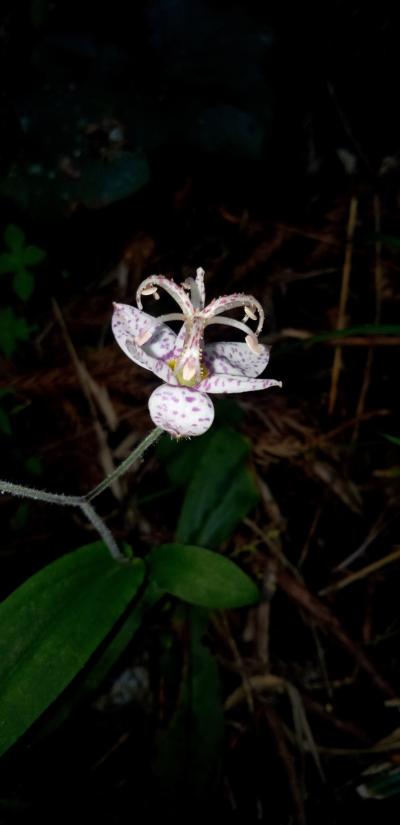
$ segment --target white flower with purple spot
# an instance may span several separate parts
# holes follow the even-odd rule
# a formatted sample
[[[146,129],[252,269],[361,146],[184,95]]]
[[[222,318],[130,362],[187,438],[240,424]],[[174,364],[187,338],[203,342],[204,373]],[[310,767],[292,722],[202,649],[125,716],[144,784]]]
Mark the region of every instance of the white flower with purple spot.
[[[270,379],[258,379],[269,361],[269,348],[259,343],[258,338],[264,322],[264,311],[254,296],[238,293],[214,299],[205,307],[204,270],[198,267],[195,278],[189,278],[180,286],[165,276],[150,276],[141,283],[137,291],[137,308],[123,304],[115,304],[112,325],[114,335],[121,348],[131,360],[158,376],[164,383],[153,392],[149,400],[150,415],[154,423],[175,437],[201,435],[209,429],[214,420],[214,407],[207,393],[231,393],[267,389],[273,386],[281,386],[281,382]],[[152,296],[158,300],[158,287],[165,289],[177,303],[181,311],[156,317],[142,311],[142,296]],[[225,342],[204,345],[205,328],[216,323],[236,328],[245,333],[245,343]],[[227,317],[223,313],[240,307],[244,308],[244,319],[240,321]],[[171,321],[184,322],[177,336],[166,323]],[[250,320],[258,322],[253,332],[247,325]]]

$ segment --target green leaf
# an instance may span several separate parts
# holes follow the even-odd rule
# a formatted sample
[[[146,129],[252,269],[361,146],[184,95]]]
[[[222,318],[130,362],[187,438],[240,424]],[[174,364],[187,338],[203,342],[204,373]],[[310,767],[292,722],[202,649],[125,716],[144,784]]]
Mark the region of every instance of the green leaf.
[[[172,483],[177,486],[187,486],[195,471],[198,463],[202,455],[206,450],[210,441],[214,435],[211,430],[203,435],[190,440],[183,441],[164,436],[160,440],[157,445],[156,450],[158,458],[164,463],[167,474]]]
[[[26,501],[22,501],[18,506],[10,521],[10,526],[13,531],[19,531],[25,528],[27,524],[31,510],[31,502]]]
[[[32,294],[35,286],[35,279],[32,273],[28,270],[22,267],[17,270],[13,280],[13,287],[15,292],[20,299],[24,301],[28,300]]]
[[[211,510],[198,530],[195,539],[197,544],[208,547],[217,548],[230,538],[238,524],[257,503],[259,499],[259,493],[251,473],[247,468],[241,467],[235,472],[216,506]]]
[[[40,457],[36,455],[32,455],[24,461],[25,468],[30,474],[37,477],[41,475],[43,471],[43,466],[42,461]]]
[[[0,348],[7,357],[10,357],[16,349],[18,341],[28,341],[30,333],[30,328],[25,318],[20,318],[16,317],[11,306],[0,310]]]
[[[259,497],[253,481],[244,464],[250,449],[249,442],[233,429],[224,428],[213,432],[197,461],[195,471],[188,487],[179,518],[176,537],[181,542],[217,547],[225,540],[229,538],[236,526],[254,505]]]
[[[387,235],[381,234],[376,234],[374,238],[375,241],[378,240],[384,244],[396,248],[400,248],[400,237],[396,236]]]
[[[49,11],[50,3],[46,0],[31,0],[30,7],[30,17],[33,27],[38,30],[45,22],[47,18]]]
[[[343,338],[355,335],[377,336],[382,335],[394,335],[398,336],[400,333],[400,324],[364,324],[337,330],[333,330],[315,335],[300,342],[303,346],[307,347],[314,344],[330,340]]]
[[[0,606],[0,754],[7,750],[57,697],[81,669],[124,612],[140,587],[144,576],[144,564],[139,559],[127,568],[115,565],[101,541],[85,546],[57,560],[33,576],[6,599]]]
[[[13,224],[9,224],[6,228],[3,238],[5,243],[13,252],[18,253],[22,250],[25,245],[26,238],[24,232],[20,228]]]
[[[362,776],[364,782],[357,787],[357,791],[363,799],[377,799],[381,800],[400,795],[400,767],[391,765],[389,762],[379,764],[375,764],[365,771]]]
[[[162,545],[154,549],[149,556],[150,567],[152,577],[160,589],[191,604],[212,609],[227,609],[257,603],[261,597],[256,585],[234,562],[223,556],[204,548],[175,543]]]
[[[12,431],[11,422],[9,417],[7,413],[0,407],[0,431],[3,435],[10,436],[12,435]]]
[[[35,266],[42,262],[46,257],[46,252],[42,249],[33,245],[28,245],[23,252],[23,259],[24,265],[28,267]]]
[[[389,441],[390,442],[398,446],[400,446],[400,437],[392,436],[394,435],[386,434],[382,433],[383,437]]]
[[[0,274],[11,273],[15,271],[18,265],[19,259],[12,253],[0,253]]]
[[[147,612],[163,595],[161,591],[155,592],[156,588],[150,587],[145,592],[128,616],[116,632],[112,632],[100,649],[96,651],[87,668],[73,682],[66,690],[60,700],[52,709],[38,733],[38,738],[41,739],[59,727],[69,716],[71,712],[97,690],[129,644],[140,627]]]
[[[159,733],[153,769],[158,778],[160,794],[169,811],[180,821],[185,819],[184,815],[195,806],[196,820],[200,820],[199,811],[201,807],[211,808],[210,799],[218,781],[218,765],[222,749],[224,724],[220,682],[217,663],[204,642],[204,636],[207,630],[208,618],[205,612],[194,608],[186,610],[186,627],[181,636],[189,641],[184,656],[183,677],[181,681],[177,707],[167,728]],[[168,667],[168,661],[162,663],[164,674]],[[171,648],[164,657],[171,656]]]

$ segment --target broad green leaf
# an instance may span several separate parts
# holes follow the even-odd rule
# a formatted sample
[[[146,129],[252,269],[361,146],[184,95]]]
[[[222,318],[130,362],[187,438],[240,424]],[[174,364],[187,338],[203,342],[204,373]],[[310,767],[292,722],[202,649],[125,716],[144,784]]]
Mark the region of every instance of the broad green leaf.
[[[149,557],[151,576],[160,589],[193,605],[214,609],[227,609],[257,603],[261,595],[255,583],[231,560],[205,548],[175,543],[157,546],[151,553]]]
[[[28,245],[23,251],[23,264],[27,267],[35,266],[42,262],[46,257],[46,252],[42,249],[36,246],[32,245]]]
[[[250,449],[249,443],[237,432],[230,428],[224,428],[213,432],[197,461],[196,468],[188,487],[179,518],[176,536],[180,542],[216,547],[230,536],[237,525],[257,501],[258,496],[254,483],[244,465]]]
[[[18,260],[13,253],[0,253],[0,274],[9,273],[14,272],[18,264]]]
[[[156,448],[158,458],[165,464],[165,468],[169,478],[174,485],[179,486],[187,486],[195,471],[198,463],[201,457],[207,449],[209,443],[213,436],[213,432],[209,431],[203,435],[190,440],[183,440],[171,439],[165,435],[160,440]]]
[[[30,333],[30,328],[25,318],[20,318],[16,317],[11,306],[0,310],[0,349],[7,357],[11,356],[15,350],[19,341],[28,341]]]
[[[25,240],[26,240],[24,232],[20,228],[13,224],[9,224],[6,228],[3,238],[6,245],[14,252],[18,253],[22,250],[25,245]]]
[[[216,660],[204,643],[204,636],[207,630],[208,620],[207,614],[201,610],[193,608],[185,610],[185,630],[181,637],[189,640],[185,653],[177,707],[167,728],[159,733],[156,745],[156,755],[153,769],[158,777],[160,794],[168,808],[181,821],[181,814],[195,808],[197,821],[200,807],[205,804],[210,809],[210,797],[215,789],[218,779],[218,765],[222,749],[224,724],[220,682]],[[168,667],[168,661],[162,663],[164,674]]]
[[[187,486],[195,471],[201,457],[208,448],[209,443],[214,437],[216,429],[215,424],[213,429],[201,436],[188,440],[178,440],[169,438],[165,435],[158,443],[156,450],[158,458],[164,464],[168,477],[175,486]],[[237,403],[230,398],[216,398],[214,401],[216,421],[220,423],[219,429],[228,430],[227,425],[234,427],[238,425],[243,417],[243,413]],[[238,437],[238,433],[234,433],[232,437]]]
[[[233,475],[224,493],[199,528],[195,538],[197,545],[213,548],[217,548],[231,536],[238,524],[257,503],[259,499],[259,493],[251,473],[246,467],[239,467]]]
[[[102,543],[98,542],[85,546],[55,561],[33,576],[6,599],[0,606],[0,754],[9,748],[56,698],[79,672],[125,610],[138,591],[144,576],[144,563],[138,560],[128,567],[121,567],[113,562]]]
[[[219,504],[229,482],[238,467],[242,465],[249,452],[249,446],[246,440],[232,430],[228,428],[214,431],[197,461],[195,472],[190,483],[185,497],[177,527],[177,540],[187,543],[195,539],[205,520],[212,510]]]
[[[31,272],[23,267],[20,267],[16,272],[13,281],[13,287],[15,292],[20,299],[24,301],[28,300],[34,291],[35,283],[35,278]]]
[[[88,696],[98,690],[101,684],[129,644],[139,629],[148,610],[160,599],[163,594],[158,588],[150,586],[143,595],[116,632],[112,631],[105,641],[92,657],[89,664],[82,673],[78,675],[55,704],[38,732],[38,738],[41,739],[59,727],[70,715],[76,707],[86,700]]]

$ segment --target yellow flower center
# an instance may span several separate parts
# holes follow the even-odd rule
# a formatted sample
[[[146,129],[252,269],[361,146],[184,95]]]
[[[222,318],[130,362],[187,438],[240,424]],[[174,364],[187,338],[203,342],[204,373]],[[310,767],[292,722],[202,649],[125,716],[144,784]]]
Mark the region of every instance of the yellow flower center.
[[[193,387],[197,384],[196,377],[186,380],[183,376],[183,371],[182,369],[176,372],[177,359],[171,359],[167,361],[168,366],[173,370],[180,385],[189,387]],[[209,372],[202,361],[200,367],[200,379],[203,380],[209,376]]]

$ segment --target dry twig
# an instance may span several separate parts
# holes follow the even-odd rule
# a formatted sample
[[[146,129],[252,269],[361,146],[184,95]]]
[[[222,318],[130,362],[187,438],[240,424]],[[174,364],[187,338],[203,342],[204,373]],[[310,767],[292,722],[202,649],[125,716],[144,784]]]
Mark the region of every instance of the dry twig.
[[[357,199],[354,195],[351,200],[350,205],[347,229],[346,247],[343,267],[341,289],[337,325],[337,330],[344,329],[346,324],[346,309],[349,289],[353,249],[353,240],[357,219],[357,213],[358,203]],[[342,364],[341,357],[341,349],[338,345],[335,350],[331,379],[331,384],[328,407],[328,411],[331,415],[335,406],[340,372]]]

